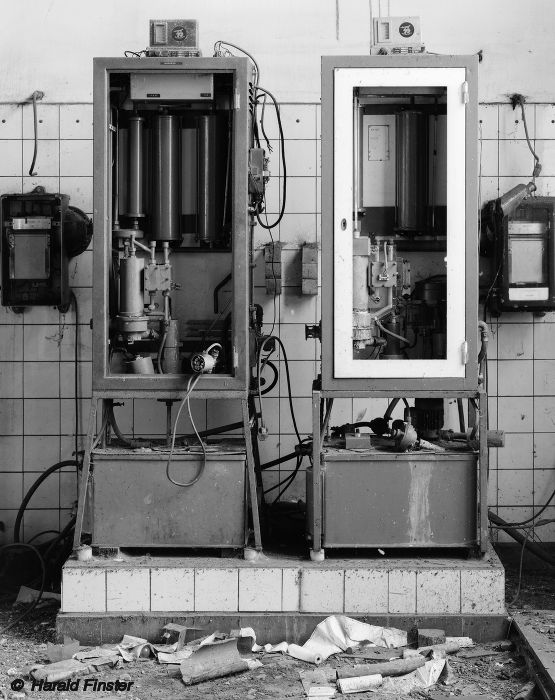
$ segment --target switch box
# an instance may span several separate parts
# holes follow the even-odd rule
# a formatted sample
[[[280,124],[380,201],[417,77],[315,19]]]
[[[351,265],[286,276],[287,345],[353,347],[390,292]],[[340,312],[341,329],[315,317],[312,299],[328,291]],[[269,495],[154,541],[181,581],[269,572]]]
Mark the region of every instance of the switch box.
[[[302,295],[318,295],[318,245],[315,243],[305,243],[302,248],[302,274],[301,291]]]
[[[266,295],[279,295],[282,291],[282,251],[283,245],[278,242],[264,245],[265,271]]]
[[[69,259],[63,243],[63,213],[68,207],[69,199],[67,195],[41,193],[6,195],[1,196],[2,246],[2,304],[6,306],[21,307],[39,305],[64,306],[70,303],[70,291],[68,279],[68,265]]]

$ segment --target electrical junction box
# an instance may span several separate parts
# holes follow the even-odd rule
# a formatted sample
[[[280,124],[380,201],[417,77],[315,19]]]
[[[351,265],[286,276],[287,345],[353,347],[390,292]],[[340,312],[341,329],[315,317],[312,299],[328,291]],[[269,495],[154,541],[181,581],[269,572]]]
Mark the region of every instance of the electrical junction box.
[[[420,23],[420,18],[415,16],[405,17],[383,17],[373,18],[373,44],[371,53],[376,54],[395,54],[422,53],[425,49],[422,41]]]
[[[79,209],[69,205],[70,197],[64,194],[45,192],[41,186],[26,194],[5,194],[0,197],[1,259],[1,304],[15,308],[31,306],[57,306],[62,310],[67,308],[70,302],[70,293],[68,265],[71,258],[82,253],[89,245],[92,235],[92,225],[87,216]]]
[[[541,314],[555,309],[555,197],[531,197],[523,202],[511,216],[505,217],[497,235],[494,270],[498,270],[496,289],[492,295],[491,307],[494,312],[509,311],[531,311]]]
[[[199,56],[200,52],[198,46],[198,24],[197,20],[176,19],[172,20],[150,20],[150,46],[147,52],[147,56]]]

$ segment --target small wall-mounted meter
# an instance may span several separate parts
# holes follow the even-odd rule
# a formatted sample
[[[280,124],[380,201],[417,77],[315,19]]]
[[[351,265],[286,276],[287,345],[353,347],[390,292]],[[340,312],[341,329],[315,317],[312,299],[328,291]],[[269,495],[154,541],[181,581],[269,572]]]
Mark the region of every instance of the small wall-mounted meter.
[[[197,20],[180,19],[168,20],[150,20],[150,45],[147,51],[147,56],[199,56],[200,54],[198,43],[198,24]]]
[[[92,238],[91,222],[81,210],[69,206],[69,195],[45,193],[44,188],[37,188],[29,194],[7,194],[0,197],[2,277],[1,284],[1,301],[3,306],[18,307],[45,305],[67,308],[70,302],[70,292],[68,276],[68,265],[70,258],[84,251]]]
[[[495,270],[499,270],[498,279],[495,292],[492,297],[492,310],[545,312],[555,310],[555,197],[531,197],[520,204],[512,214],[503,218],[501,228],[497,231],[495,247]]]

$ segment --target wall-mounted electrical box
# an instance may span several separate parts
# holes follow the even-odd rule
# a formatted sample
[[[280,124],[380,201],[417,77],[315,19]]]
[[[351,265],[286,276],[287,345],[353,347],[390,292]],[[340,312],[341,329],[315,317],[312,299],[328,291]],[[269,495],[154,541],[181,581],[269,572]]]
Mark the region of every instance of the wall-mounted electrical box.
[[[0,206],[2,237],[2,305],[16,307],[43,305],[67,307],[71,298],[68,278],[68,265],[70,258],[83,252],[89,244],[92,234],[90,222],[84,213],[69,205],[69,195],[46,193],[41,187],[28,194],[7,194],[2,196]]]
[[[555,309],[555,197],[532,197],[522,202],[512,214],[503,218],[496,228],[495,234],[493,274],[498,271],[496,287],[491,296],[490,308],[494,311],[532,311],[541,313]]]
[[[198,47],[198,24],[197,20],[177,19],[172,20],[150,20],[150,46],[147,52],[147,56],[197,56],[201,54]]]
[[[402,17],[379,16],[373,19],[372,29],[373,33],[372,49],[372,53],[387,54],[402,54],[419,53],[423,52],[425,47],[422,43],[420,24],[420,18],[416,16]]]

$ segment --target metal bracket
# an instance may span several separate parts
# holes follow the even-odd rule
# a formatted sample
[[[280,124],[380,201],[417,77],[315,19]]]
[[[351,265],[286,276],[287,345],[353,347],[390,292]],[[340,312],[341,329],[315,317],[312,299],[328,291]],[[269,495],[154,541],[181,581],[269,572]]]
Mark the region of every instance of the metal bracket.
[[[468,345],[467,341],[464,341],[461,346],[462,363],[465,365],[468,363]]]
[[[464,104],[468,104],[469,100],[469,86],[468,81],[464,81],[462,84],[461,88],[461,92],[462,100]]]

